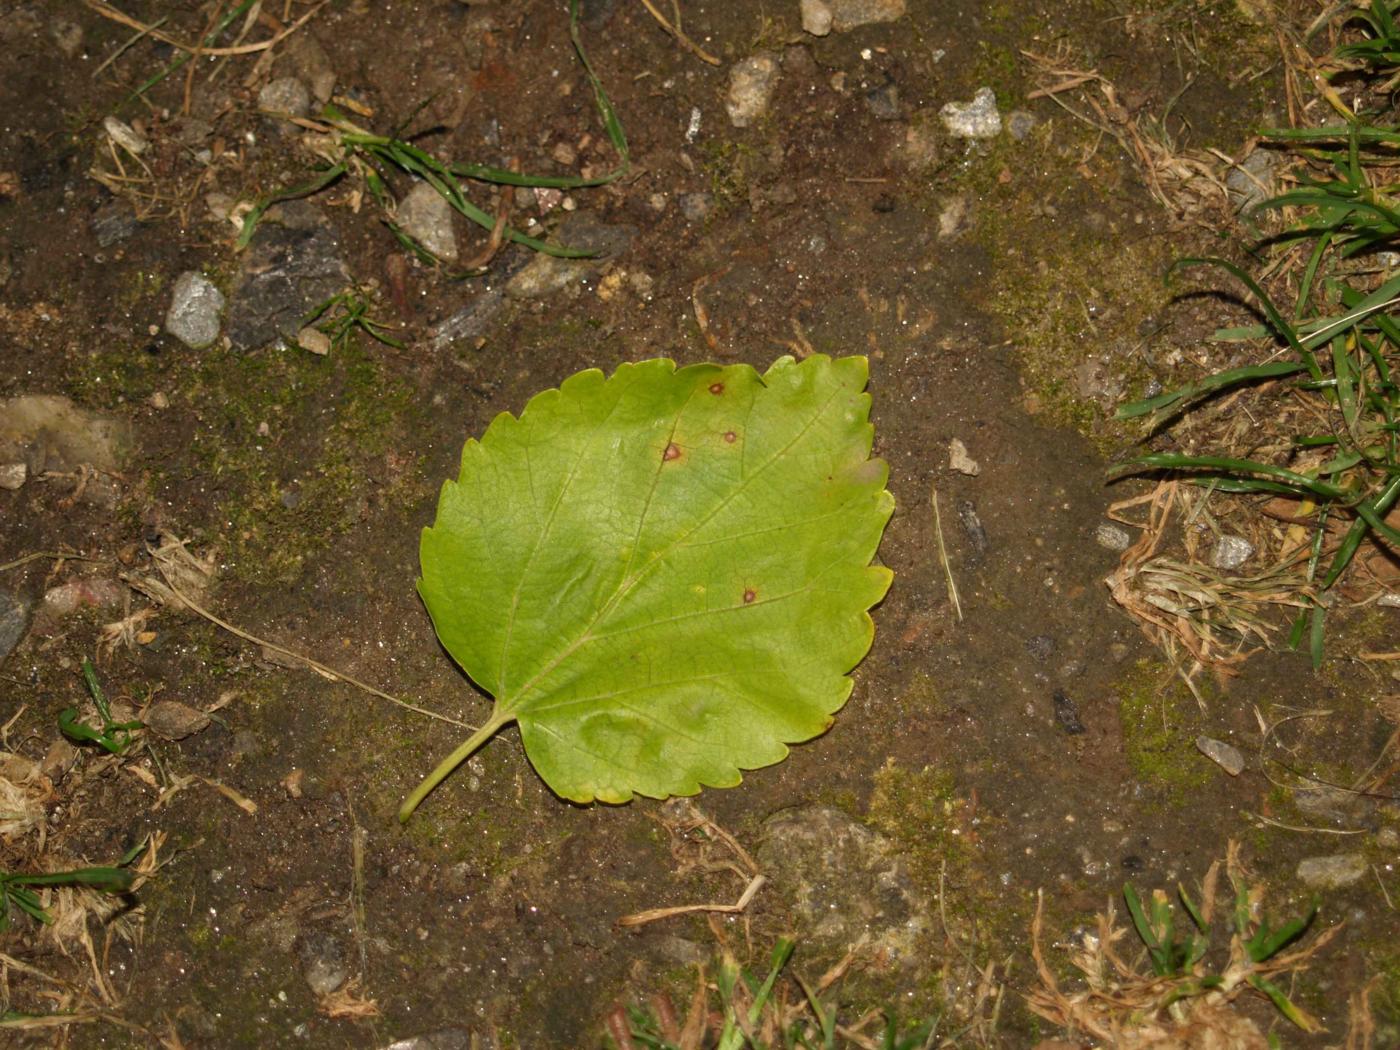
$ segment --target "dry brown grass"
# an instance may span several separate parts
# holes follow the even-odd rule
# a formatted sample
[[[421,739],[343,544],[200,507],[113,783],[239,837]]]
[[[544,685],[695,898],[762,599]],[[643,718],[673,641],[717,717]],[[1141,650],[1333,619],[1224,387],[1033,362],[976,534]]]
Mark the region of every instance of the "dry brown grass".
[[[1161,976],[1149,971],[1143,951],[1128,957],[1121,946],[1131,932],[1118,924],[1113,901],[1096,918],[1095,932],[1083,935],[1068,951],[1068,961],[1077,974],[1073,986],[1059,980],[1043,951],[1043,893],[1031,928],[1032,952],[1040,984],[1026,997],[1029,1009],[1067,1032],[1093,1040],[1095,1045],[1118,1050],[1263,1050],[1269,1045],[1256,1025],[1233,1006],[1242,994],[1261,995],[1249,982],[1251,978],[1274,978],[1303,970],[1342,927],[1331,926],[1304,946],[1255,963],[1245,948],[1245,930],[1232,929],[1224,967],[1208,969],[1209,955],[1180,975]],[[1258,922],[1264,897],[1262,885],[1249,886],[1237,843],[1230,842],[1225,863],[1230,897],[1242,896],[1253,924]],[[1208,929],[1216,914],[1221,865],[1213,862],[1203,881],[1200,912]],[[1298,1009],[1297,1021],[1305,1031],[1316,1032],[1322,1028],[1313,1017]],[[1207,977],[1219,978],[1216,987],[1204,987],[1201,981]]]

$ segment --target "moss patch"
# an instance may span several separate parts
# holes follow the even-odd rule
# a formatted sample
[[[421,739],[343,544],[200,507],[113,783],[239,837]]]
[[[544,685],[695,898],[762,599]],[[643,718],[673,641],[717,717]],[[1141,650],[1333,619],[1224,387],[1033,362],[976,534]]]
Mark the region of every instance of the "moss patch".
[[[1195,749],[1194,740],[1203,729],[1204,721],[1195,698],[1169,667],[1155,661],[1141,660],[1117,683],[1125,754],[1130,766],[1139,779],[1159,792],[1164,800],[1173,805],[1183,805],[1193,792],[1211,780],[1209,762]]]
[[[213,528],[241,576],[259,584],[288,583],[298,578],[306,558],[362,518],[369,495],[387,501],[415,475],[416,461],[402,461],[391,470],[384,459],[406,435],[414,397],[408,385],[352,341],[326,359],[295,350],[271,350],[248,354],[207,351],[192,381],[190,398],[198,422],[190,439],[194,460],[214,490],[218,506]]]

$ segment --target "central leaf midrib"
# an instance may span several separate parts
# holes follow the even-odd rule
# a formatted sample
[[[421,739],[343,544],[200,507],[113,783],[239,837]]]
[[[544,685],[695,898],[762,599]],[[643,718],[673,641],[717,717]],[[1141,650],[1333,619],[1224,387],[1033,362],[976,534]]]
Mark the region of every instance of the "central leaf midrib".
[[[821,404],[792,439],[726,495],[707,513],[701,517],[684,533],[652,556],[651,560],[632,577],[623,579],[609,599],[601,604],[598,611],[574,640],[522,685],[513,697],[497,695],[495,708],[503,713],[514,712],[538,682],[551,672],[589,640],[592,631],[626,596],[638,583],[664,562],[666,556],[687,538],[726,507],[758,477],[790,451],[808,433],[829,407],[845,390],[839,387]],[[657,473],[665,467],[666,460],[659,459]],[[650,501],[643,511],[643,518],[650,508]],[[638,537],[642,531],[639,523]]]

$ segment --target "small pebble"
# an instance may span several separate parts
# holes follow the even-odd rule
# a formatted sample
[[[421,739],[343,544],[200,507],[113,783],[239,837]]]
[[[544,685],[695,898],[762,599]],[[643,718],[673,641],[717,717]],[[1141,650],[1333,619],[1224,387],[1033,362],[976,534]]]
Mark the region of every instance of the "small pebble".
[[[765,115],[777,83],[779,72],[779,62],[775,56],[767,53],[759,53],[737,62],[730,70],[730,84],[725,105],[731,124],[738,129],[748,127]]]
[[[1211,555],[1211,563],[1215,568],[1223,570],[1233,570],[1241,567],[1254,554],[1254,547],[1248,540],[1237,536],[1226,535],[1220,537]]]
[[[1035,115],[1025,110],[1016,110],[1008,114],[1006,122],[1007,131],[1014,140],[1019,141],[1025,140],[1038,122]]]
[[[294,77],[281,77],[270,81],[258,94],[258,105],[260,109],[271,114],[304,117],[310,112],[312,101],[310,91],[300,80]]]
[[[688,223],[696,224],[704,222],[712,213],[714,209],[714,196],[707,192],[696,192],[682,195],[680,199],[680,206],[682,214]]]
[[[996,105],[995,94],[989,86],[978,89],[972,100],[966,103],[949,102],[940,109],[940,116],[946,128],[952,135],[975,140],[981,140],[993,138],[1000,134],[1002,127],[1001,117]]]
[[[977,476],[980,472],[980,465],[969,454],[965,444],[960,440],[954,437],[949,444],[949,465],[952,470],[970,476]]]
[[[103,121],[104,130],[111,140],[123,149],[134,155],[139,155],[149,149],[149,141],[129,125],[114,116],[107,116]]]
[[[156,735],[174,741],[186,738],[207,728],[211,720],[207,714],[178,701],[160,700],[151,704],[144,712],[142,720]]]
[[[1054,713],[1056,721],[1065,732],[1070,735],[1079,735],[1084,733],[1086,729],[1079,717],[1075,703],[1066,693],[1057,690],[1053,696]]]
[[[165,318],[165,330],[192,349],[203,349],[212,345],[220,334],[225,298],[218,288],[201,273],[194,271],[187,271],[179,275],[174,284],[171,303]]]
[[[1298,878],[1307,886],[1317,889],[1338,889],[1360,881],[1366,875],[1368,868],[1365,856],[1359,852],[1307,858],[1299,862],[1296,873]]]
[[[1195,745],[1201,752],[1217,764],[1231,776],[1238,776],[1245,767],[1244,757],[1238,749],[1228,744],[1202,735],[1196,738]]]
[[[1096,542],[1101,546],[1109,550],[1121,552],[1130,546],[1132,538],[1128,531],[1115,524],[1105,522],[1098,525],[1095,530],[1094,537]]]
[[[975,505],[970,501],[960,501],[957,508],[958,518],[971,545],[974,556],[980,556],[988,551],[990,543],[988,535],[978,516]]]
[[[397,206],[396,219],[403,230],[418,241],[437,258],[450,262],[458,259],[458,249],[453,224],[454,209],[444,196],[427,182],[419,181]]]
[[[28,473],[27,463],[21,461],[10,463],[0,464],[0,489],[16,490],[23,486],[27,479]]]

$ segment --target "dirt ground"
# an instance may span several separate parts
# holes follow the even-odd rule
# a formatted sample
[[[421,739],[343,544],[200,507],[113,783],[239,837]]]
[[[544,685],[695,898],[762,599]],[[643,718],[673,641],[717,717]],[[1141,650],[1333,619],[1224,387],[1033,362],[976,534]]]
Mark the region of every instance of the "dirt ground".
[[[99,4],[7,3],[0,16],[5,92],[0,156],[0,399],[60,394],[119,433],[117,462],[96,474],[51,456],[0,498],[0,596],[28,610],[14,651],[0,657],[4,751],[44,764],[43,817],[3,839],[3,871],[109,863],[158,833],[160,866],[111,919],[45,929],[17,914],[1,938],[12,1046],[595,1047],[615,1006],[666,991],[682,1008],[719,939],[757,969],[780,933],[797,937],[796,972],[818,977],[865,933],[886,936],[891,916],[843,864],[879,871],[899,892],[907,943],[860,955],[837,992],[848,1017],[893,1003],[903,1017],[947,1015],[943,1045],[1032,1046],[1058,1031],[1029,1010],[1032,917],[1043,890],[1046,961],[1066,980],[1068,952],[1129,879],[1141,892],[1197,886],[1233,840],[1279,920],[1322,901],[1314,929],[1342,928],[1287,988],[1324,1030],[1306,1035],[1256,995],[1236,1008],[1287,1046],[1342,1046],[1365,988],[1378,1046],[1400,1045],[1395,798],[1333,796],[1385,757],[1393,728],[1370,703],[1396,683],[1347,654],[1400,636],[1394,608],[1341,613],[1324,670],[1278,645],[1224,686],[1204,675],[1199,705],[1103,584],[1121,556],[1102,540],[1109,504],[1147,489],[1105,479],[1141,434],[1108,420],[1117,404],[1184,373],[1236,306],[1211,296],[1175,297],[1161,277],[1174,256],[1224,248],[1220,201],[1173,214],[1113,130],[1093,127],[1084,95],[1035,96],[1062,69],[1095,70],[1113,84],[1127,120],[1150,119],[1178,146],[1242,157],[1253,129],[1286,113],[1270,5],[1221,2],[910,2],[904,16],[816,36],[803,30],[797,1],[680,3],[684,31],[717,65],[679,46],[640,2],[596,0],[583,8],[579,32],[631,144],[630,172],[604,187],[513,194],[511,222],[602,234],[613,250],[541,291],[511,287],[536,256],[507,244],[476,278],[425,265],[402,248],[356,173],[267,217],[260,243],[239,251],[229,206],[308,180],[318,163],[299,126],[258,110],[264,86],[293,76],[381,134],[407,134],[435,156],[563,176],[617,165],[558,2],[262,2],[245,44],[293,29],[270,49],[200,56],[132,100],[132,92],[182,54]],[[898,505],[878,555],[895,574],[852,697],[827,734],[695,804],[755,856],[768,881],[741,916],[690,915],[628,928],[616,920],[644,909],[738,898],[745,878],[673,855],[674,805],[572,806],[550,794],[508,728],[399,826],[398,803],[463,734],[122,584],[156,574],[152,550],[183,540],[203,608],[230,624],[424,707],[470,724],[488,705],[443,652],[416,592],[418,538],[468,436],[579,370],[654,357],[753,363],[812,352],[869,355],[876,443]],[[238,293],[250,255],[329,230],[330,284],[358,287],[401,347],[353,331],[322,355],[279,341]],[[87,701],[79,665],[88,656],[109,695],[133,707],[173,699],[213,719],[180,740],[146,731],[129,757],[59,747],[58,712]],[[165,330],[177,277],[200,271],[232,301],[219,340],[196,351]],[[819,815],[870,831],[849,860],[773,847],[773,820]],[[202,39],[232,4],[130,0],[119,11],[182,42]],[[771,55],[778,80],[763,112],[739,128],[726,111],[731,66]],[[990,86],[1004,126],[993,138],[959,138],[938,113]],[[1345,854],[1364,858],[1364,879],[1320,892],[1299,881],[1299,860]],[[1196,750],[1198,735],[1233,743],[1246,765],[1233,777]],[[848,922],[822,933],[804,908],[815,883]],[[115,114],[146,141],[139,157],[114,145],[103,119]],[[32,1029],[17,1022],[58,1008],[83,1012],[86,1023]],[[934,490],[961,616],[950,603],[930,499]],[[486,230],[456,226],[463,262],[483,251]],[[975,972],[990,964],[1001,1000],[974,1002]],[[240,308],[263,346],[229,345]],[[980,466],[975,476],[949,466],[954,438]],[[1319,13],[1304,4],[1279,16],[1296,27]],[[494,216],[496,191],[473,183],[476,202]],[[49,596],[80,581],[76,610]]]

